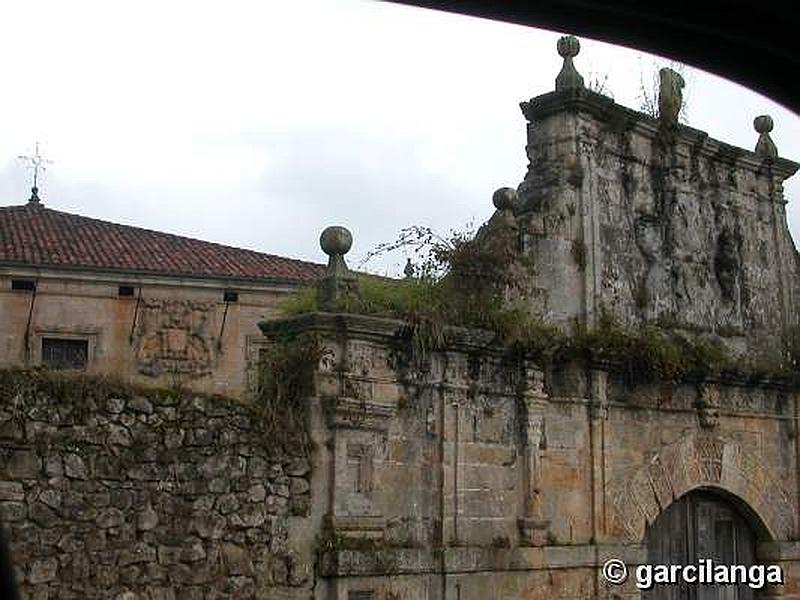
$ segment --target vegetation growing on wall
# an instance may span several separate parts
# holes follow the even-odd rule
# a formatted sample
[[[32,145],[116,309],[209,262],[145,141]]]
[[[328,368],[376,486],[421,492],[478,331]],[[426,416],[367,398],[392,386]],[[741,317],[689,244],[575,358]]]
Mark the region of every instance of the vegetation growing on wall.
[[[66,403],[78,405],[89,399],[100,401],[111,397],[128,398],[141,391],[118,380],[105,376],[92,376],[81,373],[69,372],[56,372],[43,369],[2,369],[0,373],[0,397],[12,400],[18,396],[32,397],[42,395],[61,399]]]
[[[15,410],[21,399],[40,396],[59,399],[60,406],[68,407],[75,419],[80,420],[85,418],[97,409],[98,405],[110,398],[130,399],[135,396],[155,396],[162,397],[179,393],[174,390],[148,389],[126,383],[119,379],[107,376],[70,371],[53,371],[43,368],[29,369],[11,368],[0,370],[0,399],[9,409]],[[19,415],[23,420],[25,415]]]
[[[597,326],[589,332],[583,324],[575,323],[570,333],[564,333],[531,313],[519,298],[525,282],[525,272],[519,256],[516,233],[500,223],[489,236],[456,231],[447,239],[426,228],[409,228],[393,243],[380,246],[373,254],[410,246],[423,255],[418,277],[395,280],[364,275],[360,279],[359,294],[343,300],[337,311],[404,320],[407,324],[404,330],[416,354],[425,357],[429,351],[446,346],[447,325],[487,330],[494,333],[494,343],[547,366],[577,360],[604,364],[623,375],[630,384],[660,381],[692,381],[723,376],[754,379],[769,379],[800,385],[800,328],[788,333],[785,342],[785,363],[777,365],[745,364],[732,358],[722,344],[709,337],[682,334],[674,328],[649,325],[626,327],[607,314],[602,315]],[[318,311],[316,290],[308,287],[290,298],[283,308],[288,315]]]
[[[312,334],[302,334],[294,336],[287,335],[276,339],[262,351],[259,362],[259,386],[255,408],[258,412],[264,430],[266,442],[277,447],[287,448],[301,448],[307,453],[309,449],[309,408],[307,399],[313,392],[313,372],[317,365],[321,356],[320,345],[317,337]]]
[[[652,326],[644,326],[634,329],[625,328],[609,315],[603,314],[596,328],[588,332],[585,327],[576,326],[573,335],[563,343],[561,359],[582,358],[605,364],[623,375],[630,384],[658,381],[675,381],[694,380],[718,376],[731,370],[733,366],[724,347],[711,341],[686,337]]]
[[[308,396],[311,379],[310,374],[317,362],[319,345],[314,337],[306,335],[278,340],[262,355],[260,385],[257,403],[248,410],[255,410],[263,427],[265,443],[279,450],[291,450],[290,454],[296,454],[298,448],[305,452],[308,448],[308,406],[300,399]],[[134,385],[109,376],[71,371],[55,371],[42,368],[32,369],[0,369],[0,399],[7,409],[15,410],[18,398],[44,397],[58,399],[60,407],[69,407],[74,419],[81,420],[92,414],[109,398],[130,399],[138,396],[157,399],[183,397],[190,392],[186,390],[153,388]],[[204,396],[193,392],[192,396]]]
[[[482,329],[494,332],[498,343],[546,362],[557,349],[558,330],[528,312],[522,303],[515,301],[523,281],[516,231],[505,228],[501,225],[492,229],[492,235],[474,234],[468,231],[454,232],[446,239],[425,228],[410,228],[402,232],[398,241],[379,247],[375,254],[408,246],[422,253],[418,277],[395,280],[366,275],[361,275],[358,295],[346,296],[336,308],[337,312],[352,313],[405,320],[404,335],[412,344],[415,355],[422,357],[446,344],[446,326]],[[315,288],[306,288],[288,299],[282,308],[286,314],[293,315],[319,310]]]

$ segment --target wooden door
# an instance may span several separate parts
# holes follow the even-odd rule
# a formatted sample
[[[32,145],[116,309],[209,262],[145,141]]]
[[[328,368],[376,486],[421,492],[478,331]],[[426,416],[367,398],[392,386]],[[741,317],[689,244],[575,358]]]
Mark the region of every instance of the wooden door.
[[[755,555],[755,538],[750,528],[738,512],[723,498],[707,492],[691,492],[675,502],[664,511],[647,531],[648,565],[668,564],[680,565],[697,564],[702,559],[709,558],[716,564],[753,565]],[[661,586],[657,585],[643,593],[643,598],[650,600],[751,600],[755,598],[753,590],[746,585],[715,586],[680,583],[679,585]]]

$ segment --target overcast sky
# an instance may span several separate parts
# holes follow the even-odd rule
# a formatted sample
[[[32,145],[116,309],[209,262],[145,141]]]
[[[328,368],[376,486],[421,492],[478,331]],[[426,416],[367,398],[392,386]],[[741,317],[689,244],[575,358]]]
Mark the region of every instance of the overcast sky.
[[[351,265],[379,242],[394,239],[401,226],[424,224],[444,232],[491,216],[491,192],[502,186],[516,186],[525,174],[525,123],[517,103],[552,90],[561,62],[555,50],[558,33],[372,1],[336,1],[110,2],[5,1],[0,8],[0,73],[3,81],[0,116],[0,205],[21,204],[29,197],[30,176],[16,156],[31,152],[37,139],[52,164],[39,184],[46,207],[282,255],[323,262],[317,236],[327,224],[345,224],[354,234]],[[715,76],[687,69],[688,123],[723,141],[752,149],[758,139],[751,122],[757,114],[771,114],[776,124],[772,136],[782,156],[800,160],[800,119],[774,102]],[[634,51],[584,39],[575,64],[586,80],[608,76],[606,87],[617,102],[637,109],[640,80],[665,61]],[[800,174],[786,185],[792,234],[800,235]],[[380,269],[401,267],[405,260],[400,255],[374,266]]]

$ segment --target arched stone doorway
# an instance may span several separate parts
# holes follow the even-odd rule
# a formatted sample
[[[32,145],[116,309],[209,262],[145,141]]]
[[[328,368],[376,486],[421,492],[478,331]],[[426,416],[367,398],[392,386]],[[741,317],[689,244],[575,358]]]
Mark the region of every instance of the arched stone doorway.
[[[750,566],[755,563],[755,554],[757,534],[744,515],[731,500],[721,494],[707,490],[695,490],[684,495],[667,507],[646,530],[647,561],[649,565],[669,564],[674,565],[698,564],[699,560],[707,558],[717,564]],[[682,583],[678,585],[656,585],[651,589],[643,592],[642,597],[647,600],[752,600],[758,597],[754,591],[746,585],[711,586]]]

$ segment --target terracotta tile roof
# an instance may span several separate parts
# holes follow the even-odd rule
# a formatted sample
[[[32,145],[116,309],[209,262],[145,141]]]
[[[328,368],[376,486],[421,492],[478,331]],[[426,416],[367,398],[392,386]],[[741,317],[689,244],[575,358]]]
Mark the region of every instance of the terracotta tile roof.
[[[0,264],[7,263],[37,266],[80,268],[187,276],[256,279],[274,279],[301,282],[310,281],[322,273],[323,265],[301,261],[140,228],[122,225],[50,209],[29,202],[27,205],[0,207]]]

